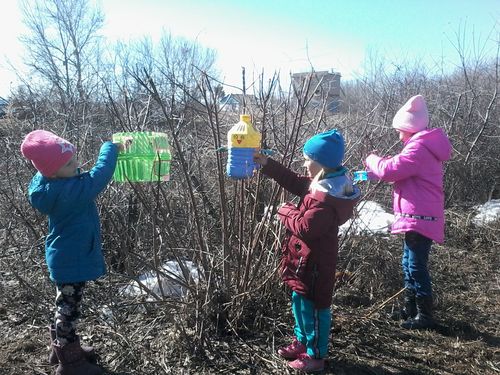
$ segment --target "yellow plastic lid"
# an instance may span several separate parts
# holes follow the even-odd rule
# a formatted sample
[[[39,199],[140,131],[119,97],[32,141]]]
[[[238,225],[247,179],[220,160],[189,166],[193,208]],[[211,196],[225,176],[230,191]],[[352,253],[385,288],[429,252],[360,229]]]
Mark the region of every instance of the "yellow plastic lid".
[[[240,121],[231,128],[228,133],[228,147],[249,148],[259,148],[261,143],[261,134],[257,131],[256,131],[251,122],[251,116],[247,114],[241,114],[240,117]]]

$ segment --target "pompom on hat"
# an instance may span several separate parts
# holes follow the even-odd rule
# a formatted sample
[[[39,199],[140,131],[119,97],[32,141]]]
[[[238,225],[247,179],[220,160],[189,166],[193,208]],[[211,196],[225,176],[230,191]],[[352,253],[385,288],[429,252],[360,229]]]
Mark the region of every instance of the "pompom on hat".
[[[416,95],[411,98],[398,110],[393,119],[393,123],[392,124],[393,128],[411,133],[416,133],[427,128],[429,122],[429,118],[427,106],[425,100],[422,95]]]
[[[315,135],[308,140],[304,145],[303,150],[304,154],[324,167],[335,169],[341,166],[344,155],[344,140],[341,134],[335,129]]]
[[[37,170],[45,177],[51,177],[72,158],[76,150],[75,146],[68,141],[46,130],[35,130],[26,135],[21,145],[21,152],[25,158],[29,159]]]

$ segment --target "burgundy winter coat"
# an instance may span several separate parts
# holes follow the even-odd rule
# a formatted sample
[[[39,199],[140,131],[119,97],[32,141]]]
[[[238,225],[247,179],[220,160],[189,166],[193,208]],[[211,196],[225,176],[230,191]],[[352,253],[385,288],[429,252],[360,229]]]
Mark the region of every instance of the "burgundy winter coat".
[[[311,178],[298,175],[272,159],[268,159],[267,164],[262,168],[262,172],[273,179],[288,191],[300,197],[298,207],[291,203],[287,203],[278,210],[278,215],[287,230],[286,236],[282,245],[281,276],[286,285],[296,292],[313,301],[317,309],[329,308],[331,304],[334,285],[338,248],[338,228],[352,216],[353,208],[360,196],[359,189],[353,185],[349,178],[344,175],[320,181],[324,186],[314,192],[310,191]],[[345,196],[344,192],[346,187],[350,194]]]

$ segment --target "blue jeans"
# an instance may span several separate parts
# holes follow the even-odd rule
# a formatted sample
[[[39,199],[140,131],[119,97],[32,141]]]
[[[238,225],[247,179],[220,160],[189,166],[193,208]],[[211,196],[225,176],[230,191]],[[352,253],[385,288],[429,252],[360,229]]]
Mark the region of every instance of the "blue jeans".
[[[431,248],[432,240],[416,232],[410,231],[405,234],[402,263],[404,282],[405,287],[410,290],[414,291],[417,297],[432,296],[432,289],[431,280],[428,269],[428,259]]]
[[[314,304],[312,301],[293,291],[292,296],[292,310],[295,320],[295,325],[294,332],[297,340],[305,345],[307,349],[307,354],[313,358],[322,358],[326,357],[328,350],[329,335],[330,331],[332,314],[330,308],[319,309],[315,309]]]

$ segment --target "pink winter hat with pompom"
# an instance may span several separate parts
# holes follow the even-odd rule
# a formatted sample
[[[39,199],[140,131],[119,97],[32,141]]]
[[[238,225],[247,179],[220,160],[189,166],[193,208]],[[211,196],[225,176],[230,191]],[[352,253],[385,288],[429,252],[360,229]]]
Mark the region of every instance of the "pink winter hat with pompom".
[[[416,95],[411,98],[398,110],[393,119],[393,128],[411,133],[416,133],[427,128],[429,121],[428,109],[425,101],[422,95]]]
[[[70,160],[75,152],[75,146],[66,140],[48,131],[42,130],[35,130],[26,135],[21,145],[21,152],[25,158],[29,159],[37,170],[45,177],[51,177]]]

